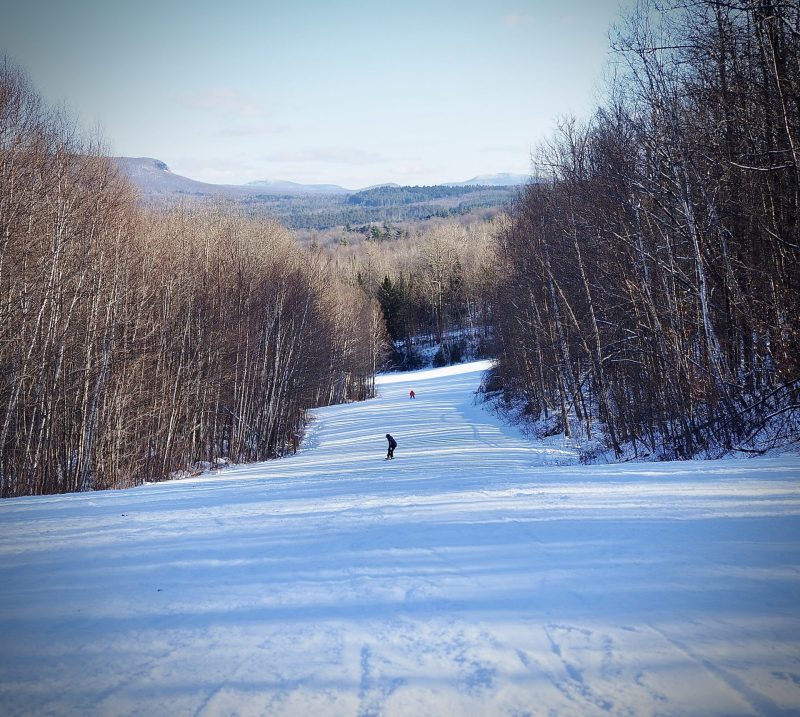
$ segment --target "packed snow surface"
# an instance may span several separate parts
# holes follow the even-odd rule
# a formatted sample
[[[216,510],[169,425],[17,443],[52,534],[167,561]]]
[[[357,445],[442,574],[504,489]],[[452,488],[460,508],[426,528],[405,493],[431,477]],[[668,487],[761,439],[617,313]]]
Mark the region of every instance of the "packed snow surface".
[[[0,710],[4,715],[582,715],[800,715],[800,459],[796,456],[719,461],[577,466],[569,446],[528,441],[473,401],[485,362],[458,367],[382,377],[377,400],[318,410],[302,450],[291,458],[130,490],[5,500],[0,505]],[[399,441],[394,461],[385,461],[387,432]]]

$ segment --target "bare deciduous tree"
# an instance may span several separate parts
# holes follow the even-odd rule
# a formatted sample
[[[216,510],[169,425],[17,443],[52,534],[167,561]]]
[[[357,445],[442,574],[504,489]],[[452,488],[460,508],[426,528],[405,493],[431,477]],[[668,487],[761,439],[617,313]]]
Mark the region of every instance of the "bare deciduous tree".
[[[567,121],[540,154],[538,167],[549,183],[529,188],[501,242],[496,324],[502,350],[497,373],[508,392],[524,397],[534,418],[548,418],[556,406],[562,423],[552,430],[591,432],[594,421],[602,426],[609,447],[619,454],[626,443],[637,455],[690,456],[736,450],[756,450],[797,437],[800,396],[800,246],[797,143],[800,133],[800,12],[797,3],[701,0],[690,3],[641,3],[618,34],[615,47],[624,67],[607,103],[585,127]]]

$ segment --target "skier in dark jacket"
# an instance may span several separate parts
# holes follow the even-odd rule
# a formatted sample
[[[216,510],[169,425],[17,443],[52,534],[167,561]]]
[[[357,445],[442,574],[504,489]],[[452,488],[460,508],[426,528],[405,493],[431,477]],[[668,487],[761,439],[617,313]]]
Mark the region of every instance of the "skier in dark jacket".
[[[393,459],[394,450],[397,446],[397,442],[390,434],[386,434],[386,439],[387,437],[388,443],[387,460]]]

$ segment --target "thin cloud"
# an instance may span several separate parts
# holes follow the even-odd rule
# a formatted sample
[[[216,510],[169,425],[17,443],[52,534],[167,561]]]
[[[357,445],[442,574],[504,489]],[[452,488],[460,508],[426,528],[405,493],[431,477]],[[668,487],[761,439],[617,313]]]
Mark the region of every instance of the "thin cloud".
[[[249,160],[241,160],[225,158],[201,159],[190,156],[177,158],[169,162],[171,169],[176,173],[196,180],[218,184],[240,184],[242,179],[255,173],[258,167]]]
[[[319,148],[313,149],[274,152],[263,156],[264,160],[270,162],[303,163],[341,164],[354,166],[374,164],[386,161],[386,157],[378,153],[365,150],[349,148]]]
[[[266,107],[241,95],[238,91],[230,87],[221,86],[212,88],[192,96],[188,96],[184,99],[186,105],[195,109],[214,112],[240,119],[251,119],[264,117],[270,115]]]
[[[519,146],[501,145],[495,146],[485,146],[478,149],[478,152],[486,154],[509,154],[518,155],[520,152]]]
[[[191,108],[216,117],[221,126],[216,130],[219,135],[229,137],[244,137],[269,135],[286,131],[286,126],[272,121],[270,112],[266,106],[243,95],[232,87],[218,86],[193,95],[184,97],[184,104]]]
[[[505,26],[511,28],[515,28],[530,24],[533,19],[530,15],[510,14],[503,17],[502,21]]]
[[[231,137],[240,137],[255,136],[275,134],[287,131],[287,125],[278,124],[267,121],[250,124],[242,124],[227,126],[220,129],[219,134]]]

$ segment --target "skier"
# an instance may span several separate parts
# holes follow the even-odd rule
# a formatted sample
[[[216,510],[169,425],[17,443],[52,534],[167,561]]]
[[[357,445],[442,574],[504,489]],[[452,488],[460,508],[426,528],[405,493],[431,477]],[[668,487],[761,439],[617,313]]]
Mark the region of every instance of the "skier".
[[[413,389],[411,389],[409,394],[410,398],[411,399],[415,399],[415,393]]]
[[[394,450],[397,446],[397,442],[391,435],[387,433],[386,437],[388,441],[388,447],[387,456],[386,460],[393,459]]]

